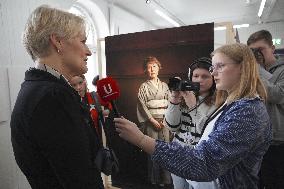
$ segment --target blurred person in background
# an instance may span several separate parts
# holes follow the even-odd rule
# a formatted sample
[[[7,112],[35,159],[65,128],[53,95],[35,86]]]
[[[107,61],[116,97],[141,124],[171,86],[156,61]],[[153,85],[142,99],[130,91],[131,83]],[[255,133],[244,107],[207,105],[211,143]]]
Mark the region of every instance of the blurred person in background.
[[[93,92],[93,95],[95,95],[99,102],[98,103],[101,107],[102,115],[99,114],[99,107],[96,107],[96,101],[91,94],[88,89],[86,79],[84,75],[78,75],[80,76],[75,76],[71,78],[69,82],[70,82],[71,86],[78,92],[84,105],[86,105],[90,112],[91,117],[93,122],[93,126],[95,127],[97,132],[100,137],[101,140],[102,138],[102,125],[100,125],[99,120],[99,116],[103,116],[102,120],[103,119],[105,119],[109,114],[111,109],[111,104],[108,102],[103,101],[96,92]],[[99,77],[94,77],[97,78]]]
[[[272,41],[272,36],[270,32],[266,30],[260,30],[250,35],[247,41],[247,45],[255,51],[260,51],[264,58],[265,61],[259,62],[259,68],[260,76],[267,90],[268,95],[267,100],[266,107],[272,122],[273,134],[273,138],[272,143],[264,157],[260,172],[260,188],[271,189],[280,188],[284,188],[284,123],[284,63],[277,60],[274,54],[275,48]]]

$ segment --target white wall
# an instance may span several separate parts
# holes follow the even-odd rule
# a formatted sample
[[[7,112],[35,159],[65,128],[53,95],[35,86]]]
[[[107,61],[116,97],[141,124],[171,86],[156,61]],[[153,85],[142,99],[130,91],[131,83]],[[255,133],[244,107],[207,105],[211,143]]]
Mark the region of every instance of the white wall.
[[[156,28],[150,24],[142,19],[124,10],[119,7],[115,6],[110,6],[110,10],[111,10],[110,14],[111,26],[112,35],[116,35],[130,33],[145,31],[146,31],[154,29]]]

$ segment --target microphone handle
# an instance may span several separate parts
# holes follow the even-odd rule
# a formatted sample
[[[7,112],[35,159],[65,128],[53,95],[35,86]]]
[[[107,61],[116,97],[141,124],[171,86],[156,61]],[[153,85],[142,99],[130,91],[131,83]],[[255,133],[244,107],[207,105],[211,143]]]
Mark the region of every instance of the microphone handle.
[[[111,102],[112,108],[113,108],[115,117],[120,118],[121,116],[120,112],[119,112],[115,102],[114,100],[109,101]]]

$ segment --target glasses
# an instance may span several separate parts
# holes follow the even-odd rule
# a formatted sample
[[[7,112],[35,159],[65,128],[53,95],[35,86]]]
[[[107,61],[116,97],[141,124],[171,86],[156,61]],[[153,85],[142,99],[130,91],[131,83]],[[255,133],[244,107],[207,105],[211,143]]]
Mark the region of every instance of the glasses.
[[[222,72],[224,67],[225,67],[226,64],[222,63],[216,63],[216,64],[209,67],[209,71],[211,74],[215,71],[214,70],[219,73],[221,73]]]

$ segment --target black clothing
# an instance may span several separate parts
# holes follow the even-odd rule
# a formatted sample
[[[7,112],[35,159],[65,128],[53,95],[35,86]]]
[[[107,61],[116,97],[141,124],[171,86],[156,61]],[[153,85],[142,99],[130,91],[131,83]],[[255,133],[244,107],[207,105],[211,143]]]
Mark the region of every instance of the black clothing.
[[[90,119],[89,110],[81,103],[79,94],[62,78],[59,79],[47,72],[35,69],[29,69],[25,75],[25,80],[22,84],[12,113],[11,122],[11,136],[14,153],[17,163],[27,178],[30,184],[33,189],[104,189],[100,173],[95,166],[94,161],[95,156],[99,148],[99,143],[97,135],[90,123]]]

